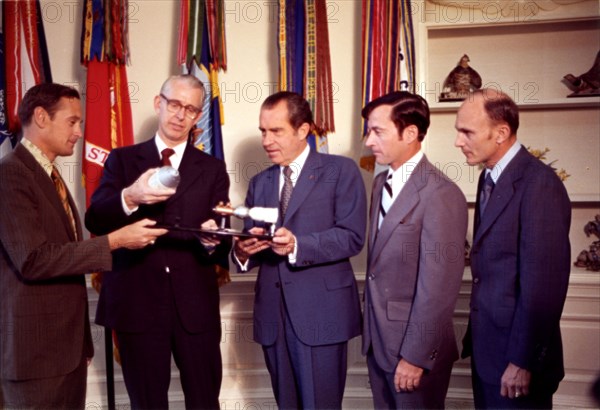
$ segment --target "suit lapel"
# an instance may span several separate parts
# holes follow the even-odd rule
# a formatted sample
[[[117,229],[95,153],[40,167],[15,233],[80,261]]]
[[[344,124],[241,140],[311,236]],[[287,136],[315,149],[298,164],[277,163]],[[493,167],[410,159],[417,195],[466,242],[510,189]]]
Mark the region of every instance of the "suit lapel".
[[[368,249],[373,249],[374,242],[378,232],[379,208],[381,201],[381,199],[384,182],[387,177],[387,172],[383,171],[375,179],[373,185],[372,198],[371,202],[370,215],[370,221],[369,240]]]
[[[489,201],[486,207],[485,212],[480,221],[475,236],[474,243],[480,241],[483,236],[491,227],[506,207],[516,192],[515,185],[522,177],[522,173],[529,159],[530,154],[522,147],[515,157],[502,172],[495,186]]]
[[[179,173],[181,177],[180,183],[177,188],[176,193],[168,201],[175,201],[180,197],[192,186],[193,186],[202,175],[202,172],[198,172],[197,170],[202,168],[202,159],[198,152],[192,152],[198,149],[191,145],[187,145],[182,158],[179,168]]]
[[[417,206],[420,200],[419,191],[426,185],[426,176],[431,172],[425,168],[429,166],[433,167],[424,156],[415,168],[410,177],[393,203],[383,221],[378,233],[374,239],[371,258],[370,261],[375,261],[377,257],[389,240],[390,237],[398,225],[405,223],[407,215]],[[374,231],[377,226],[377,219],[375,218],[375,225],[372,226]],[[381,192],[379,192],[379,197],[381,196]]]
[[[153,137],[149,140],[143,143],[139,144],[136,156],[136,160],[135,165],[137,169],[139,175],[146,171],[150,168],[160,167],[161,165],[160,157]]]
[[[320,156],[311,150],[304,165],[292,192],[292,196],[291,196],[283,223],[289,220],[304,202],[312,190],[316,185],[317,181],[320,177],[319,173],[319,169],[321,166]]]
[[[71,222],[64,208],[51,178],[25,147],[18,143],[15,149],[14,153],[27,167],[31,169],[34,174],[34,179],[46,198],[49,204],[56,209],[57,213],[60,215],[62,224],[65,228],[70,239],[75,240],[75,233],[71,227]],[[77,210],[74,202],[68,189],[67,190],[68,200],[72,210],[75,221],[78,237],[81,238],[81,228]]]

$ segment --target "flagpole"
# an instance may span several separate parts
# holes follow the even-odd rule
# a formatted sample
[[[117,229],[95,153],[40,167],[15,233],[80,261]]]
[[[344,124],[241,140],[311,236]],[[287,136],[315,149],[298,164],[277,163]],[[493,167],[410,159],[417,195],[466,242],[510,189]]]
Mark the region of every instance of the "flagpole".
[[[112,338],[112,331],[109,327],[105,327],[104,337],[105,347],[106,376],[106,378],[108,410],[115,410],[116,408],[115,396],[114,375],[113,343]]]

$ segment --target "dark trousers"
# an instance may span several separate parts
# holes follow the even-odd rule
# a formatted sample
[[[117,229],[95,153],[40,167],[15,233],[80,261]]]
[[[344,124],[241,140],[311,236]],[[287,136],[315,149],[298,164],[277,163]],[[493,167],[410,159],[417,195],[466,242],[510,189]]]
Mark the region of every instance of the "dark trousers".
[[[500,380],[498,380],[498,384],[489,384],[482,380],[476,369],[476,365],[472,356],[471,361],[472,380],[475,408],[478,409],[552,409],[552,396],[556,388],[545,388],[536,384],[533,376],[532,378],[529,394],[518,398],[503,397],[500,393],[501,389]]]
[[[294,331],[288,314],[282,302],[278,335],[275,343],[270,346],[262,346],[267,367],[270,373],[272,386],[277,403],[280,410],[295,409],[341,409],[346,378],[347,362],[347,342],[322,346],[310,346],[305,344],[299,339]]]
[[[85,402],[87,379],[87,360],[82,356],[82,360],[75,370],[66,375],[49,378],[36,379],[17,381],[1,379],[2,390],[0,397],[0,408],[5,409],[33,409],[48,410],[55,409],[68,410],[83,409],[87,406]]]
[[[436,370],[430,373],[424,373],[421,379],[420,384],[418,389],[412,392],[396,392],[394,385],[394,373],[389,373],[380,368],[375,359],[372,350],[368,350],[367,361],[370,382],[375,409],[443,409],[451,375],[452,364]]]
[[[185,398],[186,409],[220,409],[218,398],[222,379],[222,365],[220,348],[221,328],[197,334],[192,334],[184,330],[172,297],[162,306],[160,315],[152,328],[143,333],[133,333],[117,332],[124,379],[133,409],[167,409],[171,369],[171,353],[180,372],[181,383]]]

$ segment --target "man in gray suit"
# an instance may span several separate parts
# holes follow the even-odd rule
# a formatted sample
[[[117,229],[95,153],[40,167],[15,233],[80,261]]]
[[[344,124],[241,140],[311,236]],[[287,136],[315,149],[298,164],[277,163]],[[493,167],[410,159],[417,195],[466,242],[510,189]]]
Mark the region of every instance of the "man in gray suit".
[[[429,162],[420,148],[430,123],[428,105],[422,97],[406,92],[393,92],[370,102],[362,111],[362,115],[368,122],[366,145],[370,148],[379,164],[390,166],[389,171],[378,174],[373,185],[370,214],[370,228],[368,240],[368,263],[365,296],[363,338],[363,352],[367,357],[369,374],[375,409],[443,408],[453,363],[459,357],[453,329],[452,317],[461,282],[464,266],[464,247],[467,224],[467,207],[465,198],[458,187]]]
[[[103,236],[82,240],[81,224],[74,201],[67,190],[54,161],[59,156],[71,156],[78,140],[82,137],[81,124],[82,119],[79,95],[75,89],[56,84],[43,84],[33,87],[25,94],[18,113],[23,129],[23,140],[0,163],[0,408],[83,409],[85,405],[87,366],[93,355],[84,273],[112,269],[111,251],[121,247],[144,248],[167,230],[148,228],[155,223],[146,219]]]

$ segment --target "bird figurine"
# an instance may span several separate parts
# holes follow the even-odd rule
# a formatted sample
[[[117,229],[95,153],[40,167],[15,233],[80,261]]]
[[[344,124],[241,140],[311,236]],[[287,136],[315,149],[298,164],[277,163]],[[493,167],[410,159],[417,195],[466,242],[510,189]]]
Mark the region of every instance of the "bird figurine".
[[[595,96],[600,95],[600,50],[597,54],[594,64],[587,72],[577,77],[571,74],[568,74],[563,77],[563,82],[574,92],[567,97],[574,97]]]
[[[457,65],[449,74],[445,80],[443,86],[443,91],[440,97],[440,101],[453,101],[462,100],[466,98],[469,92],[471,92],[481,88],[482,84],[482,80],[479,74],[471,67],[469,65],[470,60],[467,54],[464,54],[459,61]]]

